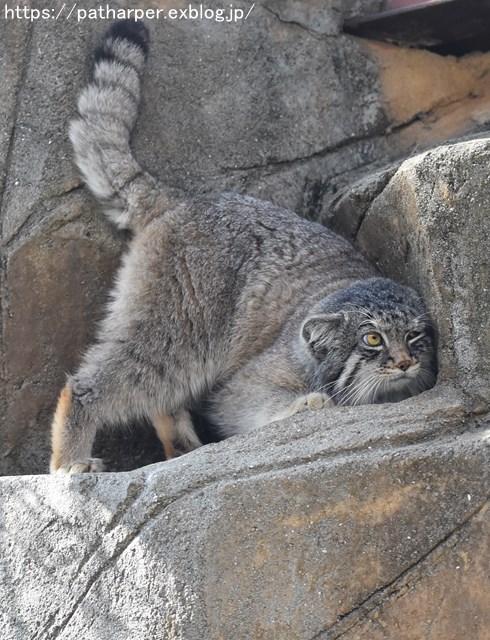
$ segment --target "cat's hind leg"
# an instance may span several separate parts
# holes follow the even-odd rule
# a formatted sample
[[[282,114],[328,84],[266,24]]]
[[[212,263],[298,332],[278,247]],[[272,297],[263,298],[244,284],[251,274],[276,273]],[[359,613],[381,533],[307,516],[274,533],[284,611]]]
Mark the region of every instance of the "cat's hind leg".
[[[182,410],[174,415],[167,415],[157,413],[151,416],[151,421],[154,427],[158,437],[162,443],[167,461],[172,458],[178,453],[187,453],[203,445],[202,444],[194,429],[190,414],[186,410]]]
[[[140,357],[132,357],[127,345],[113,340],[93,346],[89,351],[82,366],[76,374],[70,377],[59,398],[52,426],[52,453],[50,471],[72,473],[101,471],[103,467],[101,460],[92,457],[92,446],[97,431],[105,425],[125,424],[131,421],[158,415],[170,414],[179,408],[167,403],[166,398],[175,398],[176,392],[151,365],[146,365]]]
[[[101,459],[91,457],[92,445],[96,430],[96,424],[92,421],[86,421],[84,427],[76,429],[73,423],[80,422],[82,415],[78,401],[73,399],[73,391],[71,383],[67,383],[59,397],[52,425],[52,453],[50,467],[51,474],[57,471],[74,473],[87,472],[98,472],[103,470],[103,463]]]
[[[174,415],[156,414],[150,418],[159,439],[163,447],[166,459],[169,460],[175,456],[175,451],[174,444],[176,437],[176,428]]]

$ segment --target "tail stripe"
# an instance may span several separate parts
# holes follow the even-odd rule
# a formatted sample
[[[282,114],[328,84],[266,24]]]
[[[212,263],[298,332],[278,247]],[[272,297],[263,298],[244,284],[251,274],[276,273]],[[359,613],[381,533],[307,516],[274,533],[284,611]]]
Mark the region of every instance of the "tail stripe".
[[[121,21],[114,23],[108,31],[102,43],[95,51],[95,57],[100,56],[106,47],[107,49],[107,42],[111,43],[111,38],[123,40],[126,40],[137,45],[142,51],[145,57],[147,56],[149,48],[149,37],[148,30],[142,22],[134,22],[130,20],[121,20]]]
[[[74,148],[76,161],[88,186],[104,207],[105,213],[121,228],[133,228],[137,223],[141,208],[156,198],[156,194],[150,195],[155,190],[156,180],[143,171],[133,156],[130,146],[130,135],[137,116],[140,97],[140,74],[143,70],[148,50],[148,32],[142,24],[129,21],[122,21],[112,26],[105,36],[95,55],[95,63],[92,83],[82,92],[78,104],[79,118],[70,124],[70,138]]]
[[[92,123],[102,129],[110,126],[113,119],[124,123],[128,130],[126,133],[128,137],[134,123],[138,109],[132,96],[129,103],[127,99],[127,92],[118,87],[98,86],[94,84],[89,86],[80,96],[78,104],[78,109],[81,116],[86,119],[92,119]]]
[[[111,37],[109,32],[105,37],[101,45],[94,54],[94,61],[96,66],[102,60],[116,61],[139,72],[143,70],[146,60],[146,52],[140,47],[139,43],[130,40],[131,34],[115,38]]]
[[[97,85],[113,88],[119,88],[126,91],[131,97],[137,105],[140,100],[140,81],[138,73],[135,69],[114,61],[101,60],[94,68],[94,80]],[[115,74],[120,74],[118,84],[114,80]]]

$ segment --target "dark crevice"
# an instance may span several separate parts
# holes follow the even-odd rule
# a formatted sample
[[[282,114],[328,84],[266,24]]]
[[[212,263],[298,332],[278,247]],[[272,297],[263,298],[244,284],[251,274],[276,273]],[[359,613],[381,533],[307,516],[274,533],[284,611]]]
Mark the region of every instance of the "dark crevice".
[[[37,218],[38,216],[35,215],[35,211],[33,209],[25,218],[20,225],[4,243],[4,249],[8,249],[13,243],[19,239],[24,229],[29,228],[31,222]]]
[[[415,114],[410,118],[404,121],[394,123],[385,130],[385,135],[390,135],[398,132],[410,126],[418,121],[423,121],[435,113],[439,109],[446,108],[472,98],[476,97],[472,90],[466,94],[447,101],[442,100],[431,106],[431,108],[426,111],[422,111]]]
[[[384,190],[384,187],[380,193],[376,196],[370,204],[362,213],[359,217],[356,227],[353,233],[352,243],[357,246],[357,238],[360,232],[362,226],[369,213],[374,202]]]
[[[6,186],[12,160],[15,137],[17,125],[17,116],[19,112],[20,95],[25,84],[26,80],[30,48],[32,37],[32,33],[33,27],[31,22],[27,28],[27,32],[25,42],[25,54],[23,66],[18,82],[15,93],[14,102],[14,106],[12,112],[14,115],[14,121],[11,130],[8,142],[8,146],[4,170],[4,174],[0,188],[0,211],[2,211]],[[0,232],[3,231],[3,216],[0,216]]]
[[[85,183],[81,182],[79,182],[69,187],[65,190],[59,193],[57,193],[52,196],[53,198],[62,197],[69,194],[85,189]]]
[[[357,239],[360,232],[363,224],[367,218],[373,206],[378,199],[384,192],[388,187],[392,181],[397,172],[396,170],[389,178],[388,180],[381,185],[379,190],[374,194],[368,206],[362,213],[359,217],[356,227],[353,233],[352,242],[353,244],[357,245]]]
[[[239,167],[223,167],[221,172],[228,173],[236,173],[244,171],[250,171],[270,168],[275,167],[290,167],[298,165],[316,158],[320,158],[324,157],[330,153],[337,151],[357,143],[375,140],[384,136],[384,132],[374,133],[375,134],[353,136],[334,144],[323,148],[310,154],[291,159],[277,160],[269,160],[264,163],[260,163],[253,165],[247,165]]]
[[[258,163],[253,165],[249,165],[229,167],[222,167],[221,172],[226,174],[230,174],[279,167],[293,167],[318,158],[324,158],[329,154],[343,149],[355,144],[377,140],[385,137],[386,131],[366,135],[353,136],[332,145],[330,145],[306,155],[290,159],[278,160],[269,160],[264,163]],[[420,117],[418,116],[409,122],[398,125],[393,129],[397,131],[407,127]],[[360,165],[358,168],[366,165]]]
[[[32,213],[25,218],[22,223],[8,239],[4,244],[4,249],[10,249],[13,243],[19,240],[24,231],[27,238],[31,230],[36,227],[36,223],[41,222],[50,221],[46,214],[52,210],[53,200],[59,199],[85,189],[85,184],[80,184],[61,192],[53,195],[45,199],[40,203],[40,207],[33,209]],[[51,232],[55,232],[64,226],[68,221],[62,220],[50,227]],[[70,217],[70,222],[72,222],[80,216]]]
[[[262,5],[262,8],[270,13],[277,19],[281,22],[285,24],[289,24],[294,25],[302,29],[312,37],[318,40],[322,40],[332,38],[338,38],[338,34],[333,34],[331,35],[322,33],[314,30],[308,27],[302,23],[293,19],[288,20],[284,18],[276,11],[266,5]]]

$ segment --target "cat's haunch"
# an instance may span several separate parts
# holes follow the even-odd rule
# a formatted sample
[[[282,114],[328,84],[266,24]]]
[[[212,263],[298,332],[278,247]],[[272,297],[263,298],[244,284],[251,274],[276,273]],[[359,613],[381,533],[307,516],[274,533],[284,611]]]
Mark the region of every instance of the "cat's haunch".
[[[60,397],[53,422],[51,471],[69,472],[99,471],[103,464],[90,456],[97,429],[149,417],[170,458],[176,446],[186,451],[201,445],[188,412],[205,402],[208,418],[226,436],[243,433],[310,408],[399,401],[434,386],[436,371],[433,329],[422,301],[414,290],[379,276],[375,268],[345,240],[324,227],[264,201],[229,193],[197,197],[171,188],[143,170],[132,155],[129,138],[137,113],[140,96],[140,79],[148,48],[148,32],[143,25],[125,21],[110,28],[97,51],[92,82],[81,94],[78,105],[79,117],[69,128],[77,164],[87,184],[112,222],[135,233],[120,269],[105,319],[100,324],[96,343],[89,348],[78,371],[70,376]]]

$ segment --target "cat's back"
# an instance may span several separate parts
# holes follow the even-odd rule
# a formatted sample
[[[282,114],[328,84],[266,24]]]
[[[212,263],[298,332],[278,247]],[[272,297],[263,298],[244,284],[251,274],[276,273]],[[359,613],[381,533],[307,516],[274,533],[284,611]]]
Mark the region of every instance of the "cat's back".
[[[301,217],[270,202],[234,193],[217,193],[185,198],[177,206],[153,219],[133,240],[131,264],[139,271],[141,282],[145,280],[144,272],[150,271],[153,280],[168,277],[176,270],[185,272],[197,291],[216,295],[219,291],[226,290],[227,296],[236,297],[240,291],[257,288],[277,297],[280,289],[290,290],[291,295],[298,296],[302,289],[305,294],[328,292],[337,288],[337,283],[376,275],[376,270],[349,242],[324,226]]]
[[[352,262],[371,273],[373,269],[354,247],[346,240],[320,224],[301,217],[297,214],[264,200],[231,192],[223,192],[186,198],[174,209],[161,214],[150,226],[148,236],[150,240],[183,248],[189,258],[195,253],[201,260],[205,252],[209,252],[217,262],[230,260],[239,264],[263,269],[269,266],[289,270],[302,270],[320,267],[320,271],[342,269]]]
[[[192,317],[194,327],[205,326],[205,332],[221,336],[224,332],[236,343],[238,352],[263,349],[277,335],[289,317],[312,307],[318,300],[358,279],[376,275],[376,271],[350,243],[326,228],[266,201],[233,193],[221,193],[188,198],[156,218],[135,237],[125,268],[128,272],[121,279],[134,284],[126,297],[136,308],[173,309],[172,316],[181,315],[183,306],[187,316]]]

